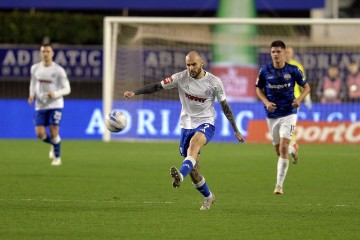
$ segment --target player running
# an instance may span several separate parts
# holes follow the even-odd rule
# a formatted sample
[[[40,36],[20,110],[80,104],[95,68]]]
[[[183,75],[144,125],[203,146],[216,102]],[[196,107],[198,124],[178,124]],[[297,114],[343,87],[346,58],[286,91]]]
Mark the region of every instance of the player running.
[[[176,167],[171,167],[170,172],[173,179],[172,187],[179,188],[181,183],[187,175],[189,175],[195,187],[205,198],[200,210],[208,210],[215,201],[215,195],[210,191],[204,178],[201,174],[199,169],[200,151],[214,136],[215,128],[214,124],[215,118],[215,111],[214,106],[215,98],[219,101],[223,112],[232,126],[235,136],[240,142],[244,142],[243,136],[239,131],[235,123],[233,114],[230,106],[227,102],[223,86],[219,78],[208,72],[202,68],[204,63],[199,53],[195,51],[191,51],[186,56],[185,61],[187,70],[176,73],[158,83],[150,84],[134,91],[125,91],[124,96],[127,99],[140,94],[150,94],[165,89],[177,88],[182,106],[180,117],[181,136],[180,143],[180,154],[185,158],[179,171]]]
[[[62,116],[62,110],[64,106],[64,101],[63,96],[70,94],[70,85],[65,69],[53,61],[54,53],[51,44],[43,44],[40,49],[41,62],[32,65],[31,70],[30,90],[28,102],[31,106],[36,99],[34,120],[35,126],[35,130],[37,137],[46,143],[51,144],[49,155],[49,157],[52,161],[51,166],[58,166],[62,165],[60,148],[61,144],[61,139],[59,133],[60,124]],[[49,126],[50,136],[47,134],[46,127]]]
[[[272,63],[262,66],[259,72],[258,78],[256,82],[256,92],[261,101],[263,102],[267,118],[267,122],[272,139],[273,144],[276,152],[279,157],[277,167],[277,180],[274,192],[276,194],[283,194],[283,185],[289,164],[289,146],[291,138],[294,133],[297,120],[297,109],[306,96],[310,91],[310,87],[301,71],[295,66],[285,62],[285,51],[286,47],[284,42],[278,40],[271,43],[271,51]],[[299,97],[295,98],[294,93],[294,87],[295,83],[304,88]]]

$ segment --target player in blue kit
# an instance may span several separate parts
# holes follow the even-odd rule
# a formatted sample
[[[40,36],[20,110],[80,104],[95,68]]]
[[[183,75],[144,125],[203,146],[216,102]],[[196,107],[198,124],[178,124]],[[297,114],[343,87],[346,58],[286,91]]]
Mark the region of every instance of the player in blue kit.
[[[286,47],[283,41],[278,40],[271,43],[271,51],[272,63],[262,66],[260,70],[256,83],[256,92],[260,100],[263,102],[267,118],[267,122],[272,139],[273,144],[276,152],[279,157],[277,167],[277,180],[274,192],[276,194],[283,194],[283,185],[289,165],[289,146],[292,136],[294,133],[297,120],[297,109],[310,91],[310,87],[301,71],[297,66],[289,64],[285,61],[285,53]],[[294,93],[294,89],[295,83],[296,83],[304,89],[299,97],[295,98]]]

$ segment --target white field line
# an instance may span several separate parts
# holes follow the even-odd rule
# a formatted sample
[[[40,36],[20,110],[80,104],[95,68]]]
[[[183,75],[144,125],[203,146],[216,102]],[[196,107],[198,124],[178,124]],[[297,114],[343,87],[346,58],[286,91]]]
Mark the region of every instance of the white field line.
[[[39,199],[25,198],[23,199],[16,199],[17,201],[21,201],[46,202],[79,202],[100,203],[115,203],[136,204],[170,204],[174,204],[174,202],[170,201],[129,201],[117,199],[113,200],[90,200],[68,199],[55,199],[49,198]],[[333,205],[325,204],[317,203],[319,204],[304,203],[300,203],[298,204],[294,203],[290,204],[278,203],[258,203],[254,202],[256,203],[238,203],[236,204],[245,205],[250,205],[271,206],[290,206],[288,205],[295,206],[311,206],[324,207],[328,206],[337,207],[350,207],[350,205],[346,204],[337,204]],[[5,199],[1,198],[0,201],[14,201],[14,199]],[[202,202],[200,202],[191,202],[194,204],[198,204]],[[216,203],[217,205],[222,203]]]

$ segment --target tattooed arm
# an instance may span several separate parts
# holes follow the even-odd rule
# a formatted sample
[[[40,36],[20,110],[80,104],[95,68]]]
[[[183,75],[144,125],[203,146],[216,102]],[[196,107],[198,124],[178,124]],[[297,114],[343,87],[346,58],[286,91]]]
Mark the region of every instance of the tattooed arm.
[[[128,99],[136,95],[143,94],[148,94],[156,92],[162,90],[163,88],[160,82],[159,83],[155,83],[146,85],[145,86],[138,89],[134,91],[126,91],[124,92],[124,96],[127,100]]]
[[[222,110],[224,114],[227,118],[232,126],[232,127],[234,131],[235,136],[240,142],[244,142],[243,136],[242,135],[239,131],[236,125],[233,114],[232,110],[230,106],[225,99],[224,101],[220,102]]]

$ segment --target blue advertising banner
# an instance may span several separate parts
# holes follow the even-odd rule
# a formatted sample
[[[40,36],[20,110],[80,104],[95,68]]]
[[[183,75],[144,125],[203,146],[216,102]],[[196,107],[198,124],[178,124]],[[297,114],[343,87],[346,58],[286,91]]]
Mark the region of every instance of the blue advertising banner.
[[[102,46],[97,47],[82,47],[62,48],[54,49],[54,61],[64,67],[68,75],[69,79],[73,80],[86,78],[89,79],[95,79],[102,80]],[[39,47],[0,47],[0,79],[17,78],[29,78],[31,65],[40,61],[40,51]]]
[[[10,9],[8,8],[25,9],[58,9],[63,10],[67,9],[96,10],[102,10],[106,9],[117,10],[127,9],[132,10],[193,10],[197,11],[204,10],[216,11],[220,0],[197,1],[189,0],[176,1],[162,0],[124,0],[120,1],[106,0],[99,1],[95,0],[76,0],[78,1],[64,0],[60,1],[50,0],[45,1],[41,0],[29,0],[25,1],[21,0],[14,0],[10,1],[0,1],[0,8]],[[313,8],[325,8],[325,0],[299,1],[273,0],[256,0],[255,5],[258,10],[268,10],[272,11],[277,10],[307,10]]]
[[[179,101],[118,101],[114,103],[114,108],[123,112],[127,116],[128,124],[126,128],[120,133],[112,134],[115,139],[142,139],[165,140],[178,140],[180,135],[179,118],[181,107]],[[78,100],[66,99],[61,126],[61,136],[65,139],[101,139],[103,132],[107,131],[104,125],[104,121],[101,100]],[[13,139],[35,139],[34,127],[33,122],[34,109],[28,105],[26,99],[20,100],[8,100],[0,99],[0,110],[3,114],[0,120],[0,138],[4,139],[8,138]],[[314,126],[318,122],[324,121],[329,122],[339,121],[360,122],[360,104],[314,104],[312,109],[308,109],[304,106],[301,107],[299,114],[299,121],[305,120],[314,122]],[[236,123],[239,129],[246,137],[248,134],[248,125],[251,120],[264,120],[265,116],[263,104],[259,103],[231,103]],[[230,142],[235,141],[231,127],[226,118],[222,113],[219,104],[216,102],[215,107],[218,114],[216,120],[216,131],[213,141]]]

